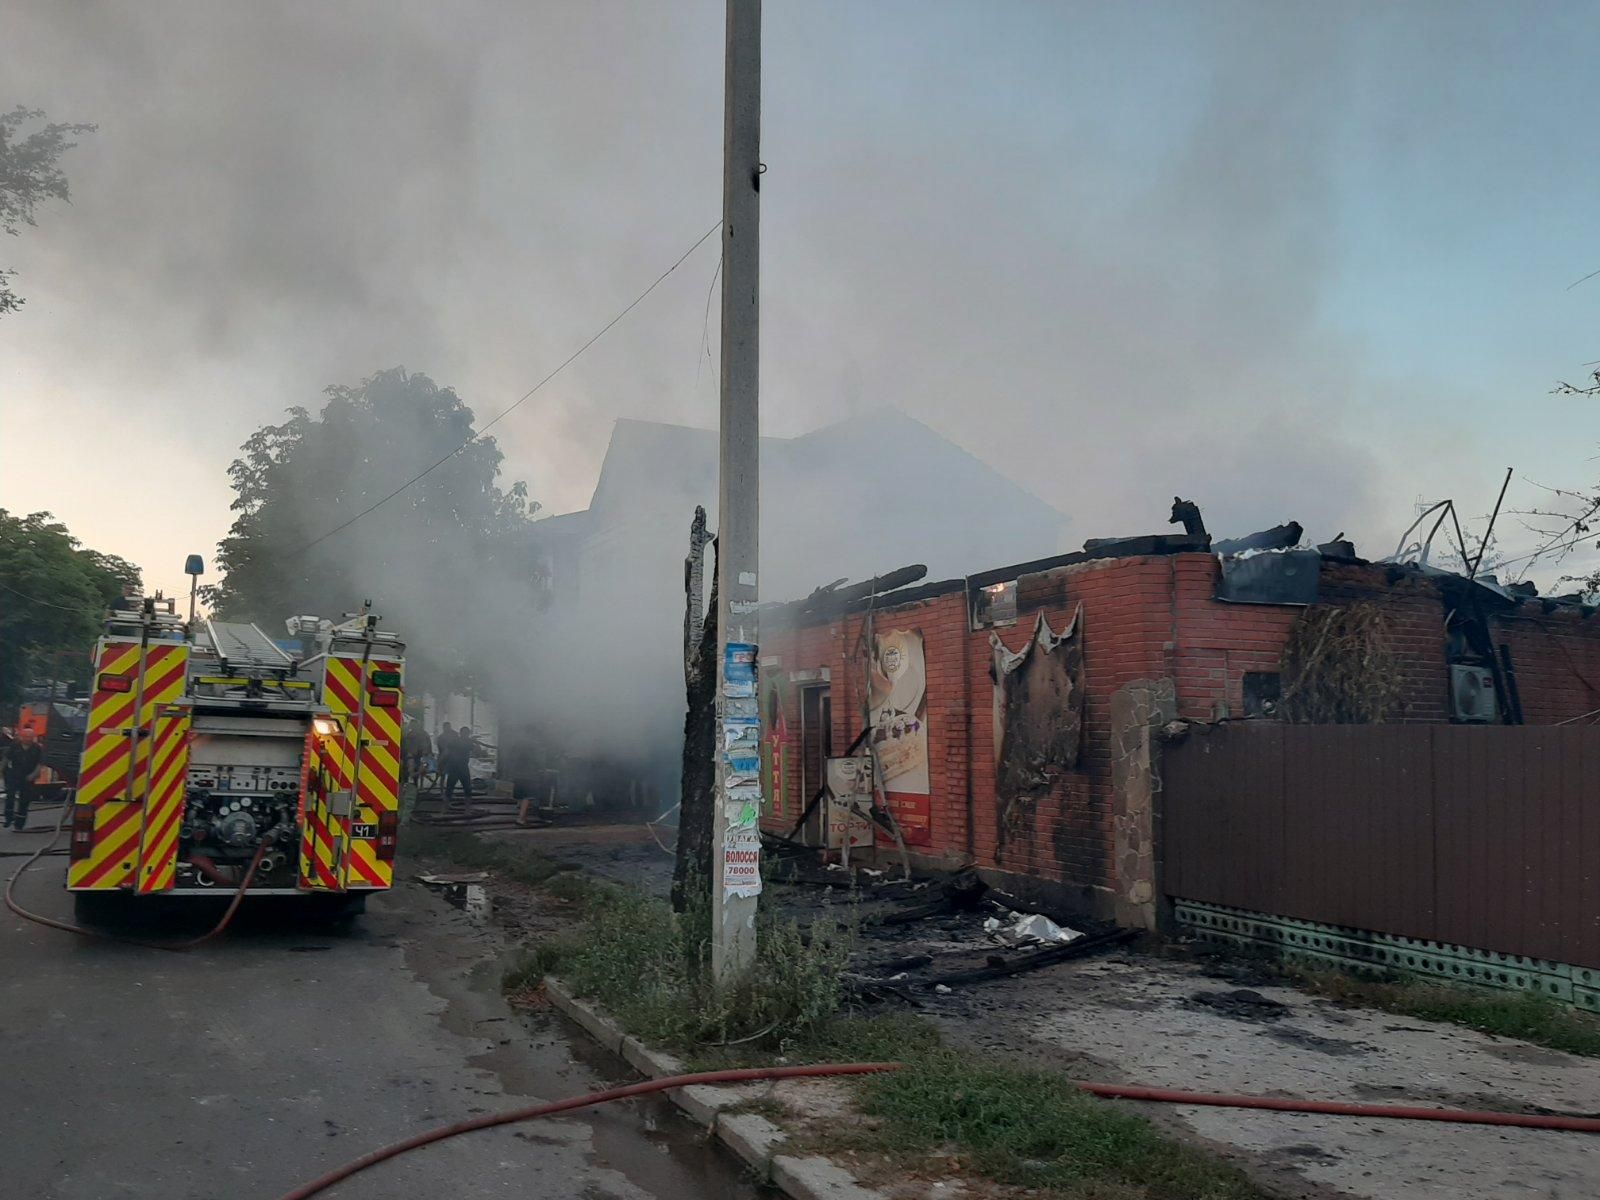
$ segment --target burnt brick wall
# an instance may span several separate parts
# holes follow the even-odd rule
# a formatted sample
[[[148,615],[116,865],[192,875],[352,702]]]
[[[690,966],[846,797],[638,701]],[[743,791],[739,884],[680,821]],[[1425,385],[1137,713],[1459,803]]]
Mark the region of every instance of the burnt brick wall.
[[[1600,618],[1565,607],[1546,614],[1539,600],[1521,603],[1515,611],[1489,619],[1494,645],[1504,644],[1510,648],[1525,724],[1587,723],[1600,707]]]
[[[1181,717],[1206,721],[1243,715],[1243,676],[1248,671],[1278,671],[1283,646],[1302,609],[1293,606],[1234,604],[1213,600],[1220,566],[1214,556],[1194,554],[1175,557],[1178,657],[1177,690]],[[1379,606],[1390,643],[1401,665],[1400,721],[1440,721],[1448,719],[1444,622],[1445,611],[1433,581],[1414,572],[1401,573],[1373,565],[1327,562],[1323,563],[1318,604],[1345,605],[1365,601]]]
[[[1092,560],[1019,579],[1017,623],[993,631],[1010,651],[1022,648],[1041,612],[1058,633],[1081,602],[1085,689],[1084,740],[1078,769],[1061,777],[1028,807],[1020,832],[1002,840],[995,780],[990,629],[968,630],[965,593],[959,589],[911,604],[878,608],[874,620],[879,633],[908,628],[922,632],[927,660],[932,844],[920,852],[1058,886],[1090,908],[1103,907],[1114,887],[1110,710],[1112,694],[1133,680],[1173,678],[1180,717],[1200,721],[1242,717],[1244,673],[1277,670],[1283,645],[1301,610],[1290,606],[1226,604],[1213,599],[1219,567],[1213,555],[1195,554]],[[1402,721],[1427,722],[1449,718],[1443,600],[1433,579],[1374,565],[1324,562],[1319,601],[1332,605],[1367,600],[1379,605],[1402,666]],[[1546,614],[1535,601],[1490,621],[1495,639],[1512,647],[1527,722],[1554,723],[1600,709],[1600,622],[1565,609]],[[762,658],[779,658],[779,672],[826,666],[831,670],[834,751],[841,754],[860,729],[865,682],[859,653],[864,614],[856,613],[801,628],[773,631],[763,637]],[[786,791],[785,826],[808,797],[798,796],[798,755],[791,754]],[[788,690],[788,721],[798,730],[798,694]]]
[[[1153,557],[1094,561],[1019,580],[1017,625],[994,631],[1010,651],[1020,650],[1033,633],[1040,612],[1059,633],[1081,602],[1085,695],[1084,734],[1077,771],[1063,774],[1046,793],[1024,806],[1025,821],[1017,832],[1002,842],[1000,806],[995,787],[994,723],[988,630],[973,633],[979,645],[968,678],[974,705],[973,767],[974,857],[978,865],[1080,889],[1105,889],[1112,885],[1111,766],[1110,702],[1114,691],[1133,680],[1161,678],[1171,673],[1172,607],[1172,558]]]

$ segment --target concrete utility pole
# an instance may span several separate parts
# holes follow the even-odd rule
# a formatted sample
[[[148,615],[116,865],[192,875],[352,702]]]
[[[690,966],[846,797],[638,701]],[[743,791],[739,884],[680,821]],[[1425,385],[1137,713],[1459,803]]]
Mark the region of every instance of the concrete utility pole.
[[[728,0],[726,11],[723,244],[721,311],[721,393],[719,458],[717,735],[712,888],[712,971],[718,981],[731,981],[753,963],[756,950],[755,920],[759,874],[753,888],[750,879],[759,849],[759,833],[750,827],[750,779],[734,771],[749,755],[736,758],[727,750],[736,728],[741,734],[736,744],[759,743],[759,700],[753,688],[741,685],[748,671],[738,665],[730,672],[730,645],[737,651],[757,643],[759,492],[759,286],[760,0]]]

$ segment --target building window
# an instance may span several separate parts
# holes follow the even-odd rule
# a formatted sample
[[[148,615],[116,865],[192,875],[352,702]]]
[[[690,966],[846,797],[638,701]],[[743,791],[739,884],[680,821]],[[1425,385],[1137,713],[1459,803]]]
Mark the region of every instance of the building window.
[[[972,618],[971,627],[975,629],[1013,625],[1017,622],[1017,580],[1010,580],[975,589],[972,594]]]
[[[1257,672],[1244,672],[1242,683],[1242,694],[1244,714],[1247,718],[1254,717],[1277,718],[1281,693],[1281,678],[1278,672]]]

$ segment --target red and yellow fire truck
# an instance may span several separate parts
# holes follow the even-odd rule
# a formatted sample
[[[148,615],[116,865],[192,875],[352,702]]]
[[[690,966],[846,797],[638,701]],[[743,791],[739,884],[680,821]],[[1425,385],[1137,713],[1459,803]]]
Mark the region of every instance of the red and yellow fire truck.
[[[276,642],[255,625],[202,619],[185,626],[170,605],[147,600],[111,616],[98,646],[74,807],[67,882],[82,917],[100,916],[106,904],[133,897],[213,894],[237,888],[259,857],[249,895],[301,896],[333,914],[360,911],[369,893],[391,887],[397,834],[404,645],[365,608],[337,623],[309,615],[289,619],[290,639]]]

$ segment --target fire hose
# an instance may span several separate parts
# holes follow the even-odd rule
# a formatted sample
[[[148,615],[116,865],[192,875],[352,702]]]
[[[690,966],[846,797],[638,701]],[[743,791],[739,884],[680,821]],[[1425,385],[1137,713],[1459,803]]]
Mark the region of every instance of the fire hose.
[[[240,880],[231,902],[221,918],[213,928],[198,937],[177,943],[159,942],[116,935],[35,913],[21,906],[15,898],[14,891],[20,878],[45,855],[52,852],[64,829],[72,807],[65,805],[51,840],[32,853],[7,882],[3,898],[7,908],[21,918],[42,926],[85,937],[171,952],[184,952],[198,947],[220,936],[233,920],[256,874],[268,848],[268,842],[260,845]]]
[[[429,1130],[370,1152],[286,1194],[282,1200],[308,1200],[369,1167],[421,1147],[466,1133],[657,1092],[700,1084],[734,1083],[783,1079],[871,1074],[900,1069],[901,1063],[853,1063],[722,1070],[664,1077],[571,1098],[478,1117]]]
[[[720,1084],[882,1073],[904,1069],[905,1063],[883,1062],[733,1069],[664,1077],[562,1100],[491,1114],[441,1126],[374,1150],[287,1193],[281,1200],[308,1200],[368,1168],[408,1152],[462,1134],[658,1092],[702,1084]],[[1558,1114],[1529,1114],[1324,1101],[1279,1097],[1221,1094],[1162,1088],[1077,1081],[1074,1086],[1095,1096],[1154,1102],[1344,1116],[1506,1126],[1600,1134],[1600,1118]]]
[[[662,1077],[563,1100],[524,1107],[441,1126],[374,1150],[287,1193],[282,1200],[308,1200],[370,1167],[422,1147],[463,1134],[611,1102],[694,1085],[874,1074],[903,1069],[904,1064],[879,1062],[733,1069]],[[1199,1092],[1180,1089],[1076,1081],[1074,1086],[1094,1096],[1151,1102],[1343,1116],[1487,1125],[1600,1134],[1600,1118],[1562,1114],[1526,1114]],[[224,915],[212,929],[198,937],[179,943],[162,943],[117,936],[30,912],[16,901],[13,890],[23,874],[56,846],[71,808],[65,808],[51,840],[35,851],[12,876],[4,890],[5,905],[16,915],[33,923],[73,934],[172,952],[190,951],[222,934],[231,922],[250,887],[268,847],[259,845]]]

